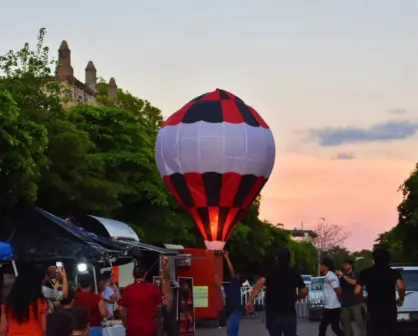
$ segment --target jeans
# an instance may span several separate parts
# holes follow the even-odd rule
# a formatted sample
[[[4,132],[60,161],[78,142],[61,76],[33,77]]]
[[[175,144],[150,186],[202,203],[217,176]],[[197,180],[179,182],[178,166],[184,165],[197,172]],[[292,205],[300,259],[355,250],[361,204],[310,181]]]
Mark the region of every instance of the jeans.
[[[284,315],[282,316],[268,317],[266,324],[267,329],[270,335],[271,336],[297,336],[297,317],[290,315],[288,316]]]
[[[361,336],[367,336],[367,334],[361,309],[362,309],[360,305],[352,305],[354,306],[343,307],[341,310],[341,322],[343,327],[344,335],[347,336],[352,336],[354,335],[352,327],[352,320],[353,318],[360,332]]]
[[[90,327],[88,336],[102,336],[102,327]]]
[[[319,336],[326,336],[326,332],[329,325],[331,325],[331,328],[336,335],[339,336],[344,336],[344,334],[340,328],[340,316],[341,310],[342,309],[339,308],[335,309],[325,309],[320,323],[319,330]]]
[[[230,336],[238,336],[239,325],[242,317],[242,312],[237,310],[233,311],[232,311],[229,316],[227,326],[227,335]]]

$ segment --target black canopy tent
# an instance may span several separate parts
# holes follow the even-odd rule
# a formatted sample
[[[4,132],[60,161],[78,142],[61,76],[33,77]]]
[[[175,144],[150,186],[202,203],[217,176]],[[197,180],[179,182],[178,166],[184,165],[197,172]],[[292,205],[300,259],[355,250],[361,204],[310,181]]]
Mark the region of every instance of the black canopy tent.
[[[49,263],[57,261],[85,261],[92,264],[99,264],[106,265],[110,263],[114,264],[121,263],[121,264],[128,263],[132,260],[132,249],[113,241],[104,239],[86,231],[79,227],[37,207],[24,207],[14,212],[12,219],[14,228],[8,240],[14,251],[17,262],[26,262]]]

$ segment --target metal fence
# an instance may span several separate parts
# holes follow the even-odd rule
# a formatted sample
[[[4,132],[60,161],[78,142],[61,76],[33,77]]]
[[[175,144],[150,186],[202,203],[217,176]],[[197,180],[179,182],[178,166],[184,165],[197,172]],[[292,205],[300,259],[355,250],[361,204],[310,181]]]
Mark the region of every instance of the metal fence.
[[[246,315],[246,318],[261,318],[264,322],[265,312],[265,287],[256,298],[254,304],[254,313]],[[307,318],[309,315],[308,302],[307,298],[305,298],[296,302],[295,307],[297,314],[298,318]],[[244,306],[247,304],[252,292],[253,287],[241,287],[241,301]]]

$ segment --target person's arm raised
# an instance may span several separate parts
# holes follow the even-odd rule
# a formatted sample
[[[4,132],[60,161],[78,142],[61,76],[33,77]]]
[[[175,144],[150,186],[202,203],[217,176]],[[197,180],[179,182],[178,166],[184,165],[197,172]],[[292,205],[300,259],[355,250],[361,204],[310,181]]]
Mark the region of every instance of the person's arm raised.
[[[68,297],[69,288],[68,283],[67,274],[64,265],[63,265],[59,272],[60,272],[62,279],[62,298],[64,299]]]
[[[229,252],[227,251],[224,252],[224,257],[226,261],[229,272],[232,278],[235,278],[236,276],[236,274],[233,266],[231,261],[229,257]]]

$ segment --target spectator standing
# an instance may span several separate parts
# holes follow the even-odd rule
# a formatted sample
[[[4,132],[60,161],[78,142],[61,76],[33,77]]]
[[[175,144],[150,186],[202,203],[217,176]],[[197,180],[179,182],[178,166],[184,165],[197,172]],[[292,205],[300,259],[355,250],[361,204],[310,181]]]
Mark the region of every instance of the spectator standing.
[[[262,290],[265,285],[266,289],[265,298],[266,320],[266,326],[271,336],[297,336],[297,316],[295,306],[296,300],[305,298],[308,294],[308,290],[299,272],[290,266],[291,256],[289,248],[280,248],[276,255],[276,265],[270,268],[261,275],[254,288],[247,305],[247,311],[253,311],[254,300]]]
[[[114,287],[111,283],[111,278],[110,280],[111,274],[109,273],[104,273],[99,283],[99,291],[104,302],[108,313],[109,318],[113,318],[114,314],[117,295],[115,292]]]
[[[402,306],[405,296],[405,285],[399,270],[393,269],[389,266],[390,260],[390,255],[388,251],[379,248],[371,253],[375,264],[371,267],[362,271],[359,276],[355,289],[355,294],[361,295],[364,287],[367,289],[367,308],[368,320],[367,331],[369,336],[396,336],[397,308]],[[397,286],[399,299],[396,299],[396,288]]]
[[[43,274],[34,270],[23,270],[17,277],[13,285],[5,304],[1,307],[3,312],[1,316],[0,327],[0,336],[44,336],[46,329],[46,315],[48,311],[48,306],[41,290]]]
[[[246,281],[241,278],[240,274],[236,274],[232,263],[229,257],[229,252],[225,250],[224,255],[231,278],[230,283],[226,291],[226,308],[228,317],[227,326],[227,336],[238,336],[239,327],[243,312],[243,308],[241,300],[241,288],[244,281]]]
[[[341,304],[339,298],[341,297],[342,293],[339,280],[335,273],[334,265],[331,259],[328,258],[323,260],[320,266],[321,273],[325,275],[324,282],[324,312],[320,323],[319,330],[319,336],[326,336],[326,332],[329,325],[331,325],[331,328],[337,336],[344,336],[344,334],[340,328],[340,324]]]
[[[44,281],[42,286],[42,290],[44,297],[47,301],[49,307],[48,312],[51,313],[60,305],[60,301],[68,297],[68,283],[66,271],[64,266],[59,269],[55,266],[49,266],[46,272]],[[60,285],[57,279],[57,275],[62,282],[62,290],[58,289]]]
[[[121,294],[121,298],[119,304],[120,313],[125,327],[127,336],[156,336],[158,328],[156,322],[157,314],[161,317],[162,301],[162,295],[158,288],[152,283],[148,283],[146,280],[147,270],[141,266],[135,266],[133,271],[134,283],[125,287]]]
[[[100,295],[92,292],[94,281],[92,274],[80,274],[78,278],[80,289],[75,293],[74,308],[85,308],[89,311],[90,315],[90,330],[89,335],[102,335],[102,330],[101,325],[102,319],[108,317],[108,313],[104,303]]]
[[[335,274],[339,277],[342,294],[342,298],[341,302],[342,306],[341,313],[341,320],[345,336],[353,336],[352,319],[353,318],[360,332],[361,336],[367,336],[366,329],[363,319],[361,304],[363,300],[362,296],[358,295],[355,295],[354,290],[357,280],[357,274],[354,272],[352,260],[347,260],[343,262],[344,273],[338,270]]]

